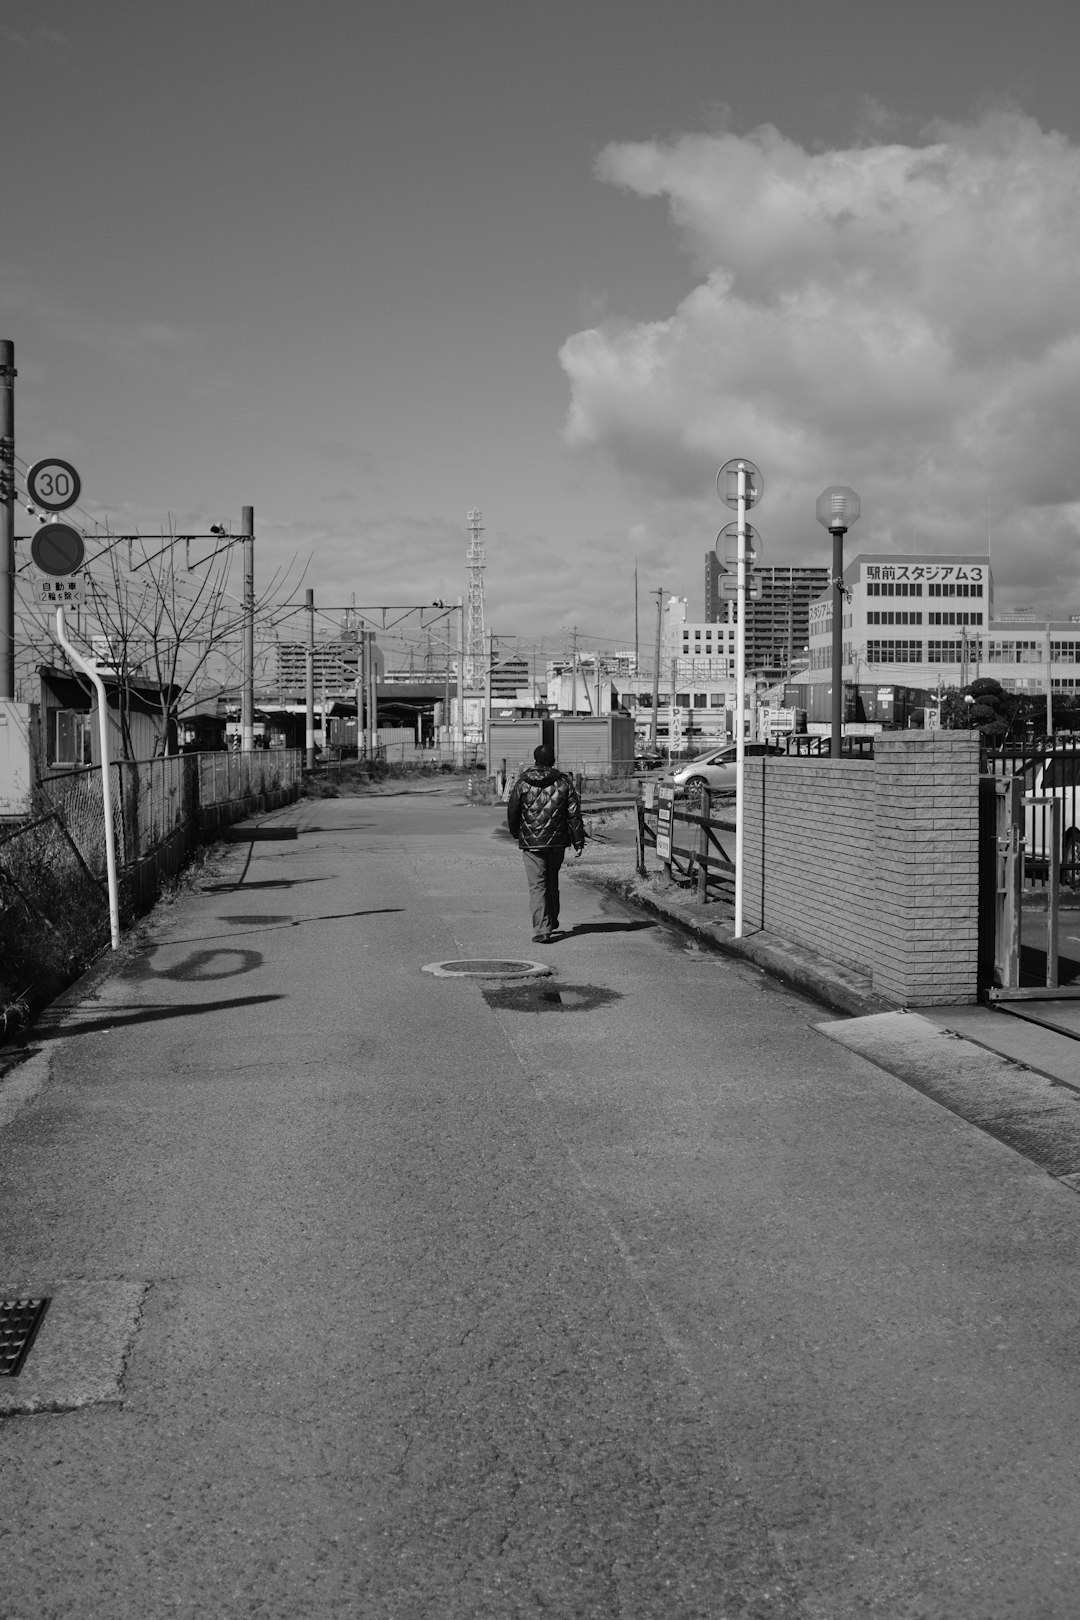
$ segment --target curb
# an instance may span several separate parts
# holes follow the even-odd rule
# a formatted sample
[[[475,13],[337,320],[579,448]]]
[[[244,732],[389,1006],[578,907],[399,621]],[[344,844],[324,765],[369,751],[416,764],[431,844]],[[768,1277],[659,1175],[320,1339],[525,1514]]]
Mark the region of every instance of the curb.
[[[639,879],[607,878],[578,870],[574,877],[630,904],[655,913],[723,953],[749,961],[785,985],[807,995],[832,1010],[852,1018],[897,1011],[897,1005],[874,992],[867,977],[832,961],[807,948],[765,931],[735,939],[731,920],[712,922],[696,916],[686,907],[653,890],[643,888]]]

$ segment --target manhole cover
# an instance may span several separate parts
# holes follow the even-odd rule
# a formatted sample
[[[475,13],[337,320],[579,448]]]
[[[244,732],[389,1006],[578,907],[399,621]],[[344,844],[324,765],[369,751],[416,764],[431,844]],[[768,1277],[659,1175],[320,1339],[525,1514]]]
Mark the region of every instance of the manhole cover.
[[[50,1302],[48,1297],[30,1298],[0,1299],[0,1377],[18,1377]]]
[[[465,977],[515,979],[548,975],[552,970],[547,963],[517,959],[479,959],[449,960],[427,964],[421,970],[439,977]]]

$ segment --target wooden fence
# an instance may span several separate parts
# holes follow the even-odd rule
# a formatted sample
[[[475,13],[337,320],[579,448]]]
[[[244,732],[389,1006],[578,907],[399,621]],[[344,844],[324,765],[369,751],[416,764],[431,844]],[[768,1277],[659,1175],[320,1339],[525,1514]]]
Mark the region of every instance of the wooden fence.
[[[734,900],[734,828],[713,817],[710,793],[705,789],[701,793],[700,807],[695,811],[675,803],[671,807],[671,858],[663,861],[664,872],[675,882],[695,889],[699,900]],[[640,802],[637,806],[637,869],[640,876],[647,876],[646,848],[656,849],[659,807],[647,807]],[[732,802],[729,797],[724,802],[729,809]]]

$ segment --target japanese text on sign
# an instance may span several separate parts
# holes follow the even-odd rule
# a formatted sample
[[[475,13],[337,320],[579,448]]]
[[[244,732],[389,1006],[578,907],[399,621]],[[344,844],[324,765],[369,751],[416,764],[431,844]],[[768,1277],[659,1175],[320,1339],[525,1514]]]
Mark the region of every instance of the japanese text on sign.
[[[44,606],[60,606],[81,603],[84,599],[82,582],[79,576],[61,576],[38,580],[38,604]]]

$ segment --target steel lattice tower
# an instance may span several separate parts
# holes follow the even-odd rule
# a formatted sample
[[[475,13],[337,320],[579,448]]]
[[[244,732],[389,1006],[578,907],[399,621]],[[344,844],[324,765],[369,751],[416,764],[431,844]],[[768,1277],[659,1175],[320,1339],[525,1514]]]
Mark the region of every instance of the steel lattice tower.
[[[467,553],[468,599],[463,666],[462,692],[480,693],[484,690],[486,665],[483,578],[486,561],[485,549],[479,537],[484,531],[481,509],[473,508],[467,515],[467,524],[470,535],[470,541]]]

